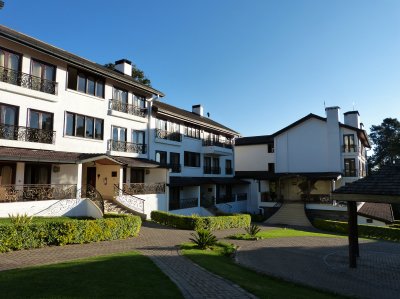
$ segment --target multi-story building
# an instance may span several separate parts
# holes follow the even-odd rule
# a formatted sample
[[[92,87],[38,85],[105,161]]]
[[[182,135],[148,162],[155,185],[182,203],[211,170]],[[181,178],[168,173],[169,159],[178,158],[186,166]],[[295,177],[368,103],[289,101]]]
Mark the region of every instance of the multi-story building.
[[[26,213],[34,215],[63,214],[81,204],[80,198],[88,197],[95,198],[102,209],[104,199],[109,206],[117,206],[149,215],[152,210],[175,210],[180,213],[207,213],[200,206],[219,205],[222,210],[234,210],[245,205],[244,182],[234,179],[232,141],[238,133],[204,116],[202,106],[193,106],[193,113],[158,101],[164,96],[162,92],[137,82],[131,77],[132,69],[131,62],[124,59],[115,62],[115,69],[110,69],[0,25],[0,200],[2,207],[0,217],[12,213]]]
[[[271,135],[248,137],[236,139],[235,144],[235,173],[237,178],[246,179],[251,183],[251,193],[249,205],[251,211],[256,212],[261,209],[269,215],[279,211],[270,221],[292,224],[307,224],[305,217],[299,218],[291,214],[296,213],[304,215],[304,203],[311,218],[321,216],[326,217],[336,217],[341,214],[336,211],[344,212],[346,208],[343,203],[330,201],[330,192],[347,183],[352,182],[366,175],[366,148],[370,147],[367,134],[364,129],[357,111],[344,112],[344,123],[340,122],[339,107],[328,107],[326,111],[326,118],[310,114],[286,127]]]

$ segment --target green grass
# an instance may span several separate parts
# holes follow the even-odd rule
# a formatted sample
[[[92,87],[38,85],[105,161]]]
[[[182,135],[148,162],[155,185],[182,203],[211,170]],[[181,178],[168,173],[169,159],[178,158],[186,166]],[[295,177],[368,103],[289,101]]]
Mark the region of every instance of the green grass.
[[[180,292],[167,276],[162,273],[150,259],[136,252],[127,253],[104,256],[62,263],[0,272],[0,298],[183,298]]]
[[[260,298],[277,299],[287,298],[296,299],[307,299],[311,298],[315,299],[344,298],[349,298],[293,283],[259,273],[235,263],[229,256],[230,251],[229,245],[217,246],[213,247],[213,250],[204,250],[196,249],[194,244],[184,244],[181,248],[184,255],[204,268],[235,283],[249,292]]]
[[[259,239],[284,238],[287,237],[346,237],[346,236],[328,233],[322,233],[310,232],[292,229],[287,229],[283,228],[281,229],[265,230],[258,233],[256,236]],[[245,233],[241,234],[237,234],[230,236],[228,237],[232,239],[243,240],[255,240],[255,238]]]

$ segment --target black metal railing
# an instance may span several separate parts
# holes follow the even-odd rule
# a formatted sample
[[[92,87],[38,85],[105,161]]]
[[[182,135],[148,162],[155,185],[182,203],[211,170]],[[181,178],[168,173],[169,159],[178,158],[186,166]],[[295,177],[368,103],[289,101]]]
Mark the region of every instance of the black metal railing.
[[[168,140],[172,141],[181,142],[182,140],[182,134],[178,132],[170,132],[165,130],[157,129],[156,130],[156,138]]]
[[[351,144],[349,145],[344,145],[342,146],[343,152],[357,152],[357,146],[355,144]]]
[[[210,166],[204,166],[203,169],[204,174],[211,174],[212,172],[212,167]]]
[[[0,124],[0,139],[16,140],[21,141],[34,142],[41,143],[54,144],[55,140],[56,132],[51,130],[38,129],[20,126],[16,126],[3,124]]]
[[[231,168],[225,168],[225,174],[229,175],[233,174],[233,169]]]
[[[146,108],[142,108],[132,104],[124,103],[122,101],[113,99],[111,100],[110,101],[110,109],[116,111],[125,113],[138,116],[141,117],[145,117],[146,115],[147,110]]]
[[[0,185],[0,202],[11,202],[30,201],[53,200],[69,199],[76,198],[77,194],[77,185],[71,184],[25,184],[21,185],[9,184],[7,185]]]
[[[147,150],[147,146],[144,144],[130,143],[130,142],[114,140],[110,139],[109,141],[108,139],[108,150],[111,151],[127,152],[132,153],[146,154]]]
[[[97,205],[104,215],[104,200],[102,196],[98,190],[94,187],[92,185],[88,184],[89,185],[83,185],[81,188],[80,193],[80,197],[82,198],[86,198],[90,199],[93,203]]]
[[[197,207],[198,205],[198,198],[181,198],[179,201],[179,208],[182,209]]]
[[[169,164],[169,168],[171,168],[171,172],[174,173],[180,173],[181,171],[181,164]]]
[[[114,185],[114,189],[115,201],[120,204],[132,210],[136,211],[140,213],[144,213],[145,205],[145,200],[135,196],[131,194],[129,194],[119,188],[118,185]]]
[[[28,74],[16,71],[8,68],[0,67],[0,81],[30,89],[40,91],[46,93],[53,94],[57,94],[57,89],[58,85],[57,82],[52,81],[44,79]]]
[[[129,184],[124,182],[122,190],[124,194],[132,195],[147,194],[160,194],[165,193],[165,184],[163,183],[131,183]]]
[[[202,143],[203,146],[215,146],[219,147],[232,149],[232,143],[229,141],[224,142],[218,141],[207,139],[205,140],[203,140]]]

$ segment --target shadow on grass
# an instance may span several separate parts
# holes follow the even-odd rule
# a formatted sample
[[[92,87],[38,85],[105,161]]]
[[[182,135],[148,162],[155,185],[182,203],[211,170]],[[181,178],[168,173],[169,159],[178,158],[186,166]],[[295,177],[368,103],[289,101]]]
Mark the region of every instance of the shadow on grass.
[[[1,298],[117,298],[182,298],[181,293],[168,277],[159,270],[150,259],[135,252],[112,255],[69,262],[22,269],[18,269],[0,272],[0,278]]]

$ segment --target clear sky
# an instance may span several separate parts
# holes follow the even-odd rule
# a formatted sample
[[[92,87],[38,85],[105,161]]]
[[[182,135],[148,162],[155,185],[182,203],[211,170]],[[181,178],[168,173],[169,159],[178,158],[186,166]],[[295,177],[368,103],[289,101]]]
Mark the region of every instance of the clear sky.
[[[331,1],[313,0],[270,1],[266,0],[145,0],[108,1],[102,0],[37,1],[5,0],[5,6],[0,12],[0,19],[2,24],[88,59],[102,64],[124,58],[131,60],[151,79],[153,87],[166,93],[165,102],[190,110],[193,104],[202,104],[213,119],[238,131],[244,136],[270,134],[310,113],[324,116],[324,106],[340,106],[343,113],[354,108],[359,111],[367,129],[374,124],[380,124],[385,117],[400,118],[400,1],[394,0]]]

